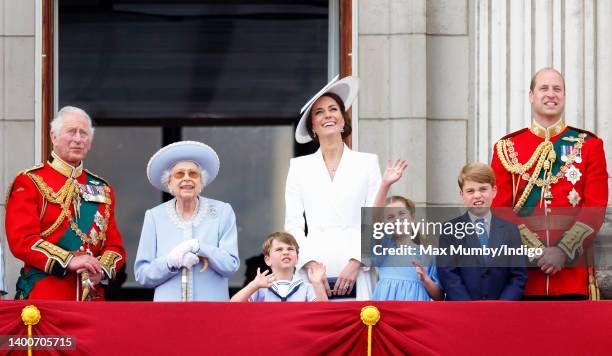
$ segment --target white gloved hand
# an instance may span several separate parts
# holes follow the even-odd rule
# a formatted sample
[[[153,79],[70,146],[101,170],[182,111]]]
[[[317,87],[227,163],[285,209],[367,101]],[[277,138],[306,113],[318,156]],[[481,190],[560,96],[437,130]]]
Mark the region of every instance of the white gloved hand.
[[[177,269],[182,267],[183,257],[188,253],[197,253],[199,250],[199,241],[196,239],[190,239],[182,242],[172,249],[168,255],[167,260],[167,264],[170,269]]]
[[[191,252],[187,252],[189,253],[184,254],[181,261],[181,266],[190,269],[199,262],[199,257],[193,253]]]
[[[167,264],[169,269],[179,269],[181,266],[182,259],[183,253],[181,253],[180,249],[179,251],[178,246],[171,250],[167,257]]]
[[[196,253],[200,250],[199,241],[196,239],[189,239],[191,240],[186,240],[180,243],[176,248],[180,250],[182,252],[181,256],[188,252]]]

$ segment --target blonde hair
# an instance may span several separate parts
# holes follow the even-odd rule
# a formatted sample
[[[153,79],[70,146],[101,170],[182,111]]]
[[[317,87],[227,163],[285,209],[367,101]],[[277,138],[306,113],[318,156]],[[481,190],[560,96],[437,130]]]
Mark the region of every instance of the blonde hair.
[[[416,212],[416,206],[414,202],[414,201],[404,197],[395,195],[396,196],[391,196],[386,199],[385,201],[385,205],[387,205],[398,202],[401,203],[409,210],[410,214],[414,216]]]
[[[472,181],[478,183],[488,183],[494,188],[496,184],[496,179],[495,174],[491,167],[486,164],[477,162],[465,164],[461,170],[458,177],[458,184],[460,189],[462,189],[465,181]]]
[[[400,196],[394,195],[396,196],[391,196],[386,199],[385,202],[385,206],[386,206],[393,203],[400,203],[404,205],[406,209],[408,209],[412,219],[416,216],[416,206],[415,202],[410,199]],[[417,235],[415,235],[414,242],[417,244],[421,244],[420,235],[419,236],[417,232]]]
[[[275,232],[270,234],[264,242],[262,246],[262,249],[264,256],[269,256],[270,251],[274,240],[285,243],[291,246],[295,247],[297,255],[299,252],[299,246],[296,240],[293,235],[285,232]]]

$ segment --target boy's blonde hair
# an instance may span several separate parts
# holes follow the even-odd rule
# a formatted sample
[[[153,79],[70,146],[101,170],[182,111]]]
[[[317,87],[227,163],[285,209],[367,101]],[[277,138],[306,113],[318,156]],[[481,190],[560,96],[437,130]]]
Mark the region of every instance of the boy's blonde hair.
[[[458,184],[461,191],[465,182],[466,181],[472,181],[478,183],[489,183],[493,187],[495,187],[496,183],[495,173],[489,165],[478,162],[473,163],[469,163],[464,166],[460,172],[458,178]]]
[[[264,256],[269,256],[270,251],[272,244],[274,240],[285,243],[291,246],[295,247],[297,255],[299,252],[299,246],[296,239],[290,234],[285,232],[275,232],[270,234],[264,242],[262,248]]]

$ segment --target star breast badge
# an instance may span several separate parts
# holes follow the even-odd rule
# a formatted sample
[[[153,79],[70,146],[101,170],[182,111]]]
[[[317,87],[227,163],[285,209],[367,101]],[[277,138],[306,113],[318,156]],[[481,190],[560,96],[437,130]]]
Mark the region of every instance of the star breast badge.
[[[573,165],[571,165],[571,167],[566,171],[565,175],[566,179],[572,183],[574,185],[579,181],[582,175],[579,169],[577,168]]]
[[[569,192],[568,197],[568,199],[570,203],[573,207],[576,207],[579,203],[581,199],[581,198],[578,192],[574,189],[573,189]]]

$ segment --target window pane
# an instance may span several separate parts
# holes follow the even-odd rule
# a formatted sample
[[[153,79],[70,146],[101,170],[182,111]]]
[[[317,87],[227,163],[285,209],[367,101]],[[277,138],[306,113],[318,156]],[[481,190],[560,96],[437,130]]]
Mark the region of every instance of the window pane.
[[[106,180],[112,185],[116,198],[115,212],[117,225],[122,235],[127,254],[126,271],[129,277],[124,285],[126,287],[138,286],[134,279],[133,266],[138,246],[145,211],[159,204],[162,196],[160,192],[151,186],[146,176],[146,166],[149,159],[162,145],[162,128],[105,127],[96,127],[93,145],[85,163],[85,167]]]
[[[220,173],[209,187],[204,188],[203,194],[208,197],[230,203],[236,213],[238,230],[239,251],[241,260],[241,268],[230,281],[230,286],[235,287],[242,286],[245,274],[245,261],[250,257],[260,255],[262,242],[270,233],[283,229],[284,221],[284,187],[290,159],[293,155],[293,129],[289,126],[259,126],[255,127],[219,127],[183,128],[183,139],[200,141],[212,146],[220,157]]]
[[[91,0],[76,2],[59,1],[59,97],[61,105],[69,104],[86,108],[94,117],[124,119],[228,117],[248,118],[252,117],[283,118],[296,116],[301,105],[327,81],[328,1],[267,1],[259,3],[248,0],[226,2],[220,1],[188,2],[160,1],[114,1],[108,6]]]

